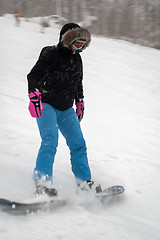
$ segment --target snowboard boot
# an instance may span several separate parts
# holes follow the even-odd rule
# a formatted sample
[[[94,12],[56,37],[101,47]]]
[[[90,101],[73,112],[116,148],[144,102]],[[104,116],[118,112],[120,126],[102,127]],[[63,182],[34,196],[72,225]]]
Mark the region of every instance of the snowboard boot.
[[[89,180],[87,181],[85,181],[77,184],[80,190],[89,191],[93,191],[97,193],[103,192],[102,191],[102,189],[100,183],[99,185],[95,185],[94,182],[95,181]]]
[[[57,190],[54,188],[50,188],[42,185],[38,185],[37,187],[36,185],[36,195],[46,194],[47,195],[50,197],[56,197],[57,195]]]

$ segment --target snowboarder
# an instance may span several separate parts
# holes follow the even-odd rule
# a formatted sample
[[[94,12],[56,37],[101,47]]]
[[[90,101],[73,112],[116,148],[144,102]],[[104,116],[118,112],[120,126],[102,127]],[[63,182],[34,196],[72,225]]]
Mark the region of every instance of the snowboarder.
[[[78,185],[90,187],[94,184],[91,178],[91,173],[87,158],[86,145],[79,122],[82,120],[84,114],[83,87],[82,81],[83,77],[82,61],[79,53],[81,52],[89,46],[91,39],[90,32],[86,29],[74,23],[68,23],[63,26],[60,33],[59,43],[55,46],[44,47],[41,52],[38,60],[35,65],[27,76],[28,80],[29,96],[30,101],[29,105],[29,109],[31,116],[36,118],[42,142],[39,150],[33,175],[36,186],[36,191],[38,194],[44,192],[50,195],[56,195],[57,191],[48,184],[52,182],[52,175],[54,159],[58,143],[58,128],[66,140],[66,142],[70,150],[72,170]],[[75,100],[76,113],[72,107]]]

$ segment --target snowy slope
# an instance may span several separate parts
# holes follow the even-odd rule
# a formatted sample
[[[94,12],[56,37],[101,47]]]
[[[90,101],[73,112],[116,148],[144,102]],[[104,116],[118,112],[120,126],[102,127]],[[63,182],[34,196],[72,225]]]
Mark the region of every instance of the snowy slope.
[[[72,204],[56,210],[50,213],[42,212],[36,214],[24,216],[13,216],[0,211],[0,239],[7,240],[15,239],[20,240],[27,240],[31,239],[38,240],[44,239],[87,240],[120,240],[158,240],[160,236],[160,210],[159,206],[160,190],[160,123],[160,93],[160,71],[159,67],[160,57],[160,51],[131,44],[126,42],[103,38],[93,37],[91,45],[82,55],[84,67],[85,115],[81,124],[88,147],[88,155],[94,180],[100,183],[105,187],[115,184],[123,184],[126,190],[125,194],[116,202],[107,204],[103,206],[98,202],[84,204],[84,199],[80,199]],[[0,197],[5,197],[17,200],[25,201],[32,198],[34,187],[32,180],[32,174],[40,141],[38,130],[34,119],[30,117],[27,109],[28,105],[27,86],[26,76],[37,59],[42,46],[57,44],[59,31],[54,23],[52,28],[46,29],[46,34],[40,33],[40,28],[36,23],[23,21],[20,27],[15,27],[12,15],[7,15],[0,19],[0,27],[1,31],[0,40],[0,94],[1,100],[0,133],[1,142],[0,155]],[[70,169],[69,152],[64,140],[60,135],[59,146],[54,167],[55,186],[63,197],[73,196],[75,189],[74,178]]]

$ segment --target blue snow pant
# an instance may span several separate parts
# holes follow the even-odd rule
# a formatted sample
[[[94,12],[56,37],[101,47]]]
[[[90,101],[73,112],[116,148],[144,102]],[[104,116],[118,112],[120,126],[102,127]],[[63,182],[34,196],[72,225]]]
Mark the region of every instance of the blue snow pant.
[[[83,181],[91,179],[91,173],[89,168],[85,141],[82,134],[79,121],[75,112],[73,108],[70,108],[64,111],[60,111],[56,109],[47,103],[43,103],[44,112],[41,117],[36,119],[42,141],[38,154],[36,162],[36,166],[34,171],[33,177],[36,183],[42,180],[42,177],[46,181],[52,181],[52,176],[54,159],[56,152],[58,144],[58,128],[66,140],[66,142],[70,150],[72,170],[77,180],[81,180]]]

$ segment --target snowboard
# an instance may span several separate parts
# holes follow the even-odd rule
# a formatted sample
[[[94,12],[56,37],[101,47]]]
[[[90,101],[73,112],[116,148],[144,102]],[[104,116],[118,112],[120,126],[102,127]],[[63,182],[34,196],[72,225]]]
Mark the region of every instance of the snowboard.
[[[51,210],[55,208],[57,208],[66,204],[67,202],[67,200],[63,200],[57,197],[56,197],[46,200],[30,202],[20,202],[14,201],[7,199],[0,198],[0,209],[1,209],[6,212],[10,212],[13,213],[13,212],[17,213],[24,214],[41,211],[46,211]],[[34,200],[36,200],[35,198]]]
[[[71,199],[62,199],[58,197],[51,197],[47,200],[43,201],[37,201],[34,199],[35,201],[33,202],[26,202],[26,203],[14,201],[8,199],[0,198],[0,209],[5,210],[3,211],[14,212],[24,214],[41,211],[47,211],[52,210],[55,208],[61,207],[67,204]],[[96,193],[95,197],[100,199],[102,201],[109,197],[113,197],[117,195],[122,194],[124,191],[125,190],[123,186],[116,185],[111,187],[110,187],[103,190],[102,192]]]

